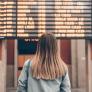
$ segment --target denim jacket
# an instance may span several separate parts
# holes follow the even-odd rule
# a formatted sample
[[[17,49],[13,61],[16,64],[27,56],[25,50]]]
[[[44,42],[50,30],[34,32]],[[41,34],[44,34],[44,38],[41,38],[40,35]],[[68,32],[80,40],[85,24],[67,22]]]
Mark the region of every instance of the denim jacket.
[[[33,78],[31,73],[30,70],[29,65],[31,68],[31,62],[28,60],[27,60],[24,65],[21,73],[19,77],[18,82],[17,92],[71,92],[70,80],[69,79],[68,72],[65,74],[66,75],[60,78],[58,78],[54,80],[46,80]]]

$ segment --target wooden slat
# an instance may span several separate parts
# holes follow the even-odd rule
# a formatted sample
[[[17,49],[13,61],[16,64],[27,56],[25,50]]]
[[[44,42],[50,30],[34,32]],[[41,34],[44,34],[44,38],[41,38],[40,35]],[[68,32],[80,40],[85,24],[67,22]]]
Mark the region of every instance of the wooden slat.
[[[61,40],[61,42],[60,46],[61,50],[60,49],[61,53],[61,57],[64,61],[66,64],[71,64],[71,40]]]
[[[24,64],[26,60],[30,59],[31,60],[34,55],[18,55],[18,67],[23,67]]]
[[[18,78],[20,74],[24,64],[26,60],[30,59],[31,60],[34,55],[18,55],[18,67],[17,76]]]
[[[28,59],[32,60],[32,59],[34,55],[25,55],[25,61]]]
[[[18,67],[23,67],[25,60],[25,59],[24,55],[18,55]]]
[[[14,65],[14,40],[7,40],[7,64],[10,65]]]

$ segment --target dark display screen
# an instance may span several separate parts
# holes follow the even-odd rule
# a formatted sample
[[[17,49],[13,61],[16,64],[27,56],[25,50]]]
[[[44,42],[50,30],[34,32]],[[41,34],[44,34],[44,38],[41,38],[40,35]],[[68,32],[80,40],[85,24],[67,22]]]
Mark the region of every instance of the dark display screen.
[[[21,39],[19,39],[18,42],[18,54],[21,54],[19,55],[24,54],[35,54],[37,49],[37,41],[30,41],[32,40],[28,41]]]

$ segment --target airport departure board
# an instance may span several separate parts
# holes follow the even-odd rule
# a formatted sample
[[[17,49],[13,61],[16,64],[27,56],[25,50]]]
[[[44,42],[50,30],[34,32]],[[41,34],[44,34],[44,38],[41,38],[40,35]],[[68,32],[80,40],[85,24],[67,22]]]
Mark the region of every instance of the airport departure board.
[[[0,38],[37,38],[44,32],[52,32],[58,38],[92,38],[92,1],[90,0],[0,0]]]

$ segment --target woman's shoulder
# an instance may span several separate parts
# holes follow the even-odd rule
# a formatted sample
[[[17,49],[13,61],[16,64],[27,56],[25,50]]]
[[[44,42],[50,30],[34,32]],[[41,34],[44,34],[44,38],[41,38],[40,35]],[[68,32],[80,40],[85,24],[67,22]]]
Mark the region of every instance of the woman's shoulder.
[[[31,60],[29,59],[27,59],[24,64],[24,67],[27,67],[31,65]]]

